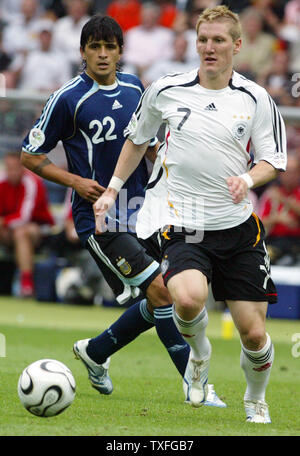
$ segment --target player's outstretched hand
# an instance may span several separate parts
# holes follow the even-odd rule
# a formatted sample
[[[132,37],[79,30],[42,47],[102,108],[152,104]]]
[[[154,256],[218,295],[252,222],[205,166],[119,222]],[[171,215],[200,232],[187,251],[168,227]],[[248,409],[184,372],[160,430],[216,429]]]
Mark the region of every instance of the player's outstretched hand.
[[[247,195],[248,191],[248,187],[245,181],[245,180],[240,177],[236,176],[234,176],[226,179],[228,188],[231,195],[234,203],[236,204],[241,202]]]
[[[95,233],[100,234],[106,231],[105,217],[110,208],[114,205],[118,194],[114,189],[108,188],[102,195],[93,205],[94,214],[95,220]]]
[[[98,184],[98,182],[92,179],[84,178],[79,178],[74,186],[75,191],[83,198],[87,200],[91,203],[95,203],[103,192],[107,189]]]

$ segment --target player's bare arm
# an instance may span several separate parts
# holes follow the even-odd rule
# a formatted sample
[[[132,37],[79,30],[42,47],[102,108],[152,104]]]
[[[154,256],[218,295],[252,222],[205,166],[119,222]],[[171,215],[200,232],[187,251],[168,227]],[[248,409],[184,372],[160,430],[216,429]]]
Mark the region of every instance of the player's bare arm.
[[[251,188],[260,186],[276,178],[279,172],[269,163],[265,161],[261,161],[251,169],[247,174],[251,178],[249,179],[244,174],[244,177],[238,176],[234,176],[227,178],[227,185],[230,193],[235,204],[241,202],[247,195],[249,189]]]
[[[49,159],[45,154],[37,155],[32,155],[23,151],[21,155],[21,161],[24,166],[41,177],[61,185],[73,188],[81,197],[93,203],[98,199],[100,195],[104,192],[105,188],[100,186],[95,180],[83,178],[67,171],[57,166],[52,162]]]
[[[114,172],[114,176],[117,176],[125,182],[129,177],[135,170],[139,164],[145,154],[149,144],[149,141],[143,144],[139,145],[134,144],[131,140],[127,139],[124,144],[121,153],[117,162],[116,167]]]
[[[126,140],[124,144],[116,166],[112,180],[105,191],[95,203],[93,206],[95,219],[96,230],[96,234],[101,234],[105,229],[105,219],[107,211],[113,206],[117,198],[119,192],[122,186],[137,167],[145,154],[150,141],[140,145],[135,144],[130,140]]]

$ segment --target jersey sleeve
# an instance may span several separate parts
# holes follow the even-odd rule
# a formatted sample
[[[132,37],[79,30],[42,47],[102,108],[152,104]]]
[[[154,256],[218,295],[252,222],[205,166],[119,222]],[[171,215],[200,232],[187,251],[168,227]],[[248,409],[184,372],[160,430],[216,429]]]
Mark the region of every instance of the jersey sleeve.
[[[160,111],[157,107],[156,98],[157,100],[157,89],[154,83],[146,89],[141,98],[138,106],[124,132],[125,137],[131,140],[134,144],[139,145],[151,140],[151,145],[154,145],[156,134],[162,122],[162,115]]]
[[[266,161],[273,165],[275,169],[285,171],[286,167],[287,157],[286,135],[285,124],[279,111],[273,100],[264,89],[257,98],[257,107],[251,134],[251,141],[254,147],[254,162],[256,163],[262,160]]]
[[[23,151],[30,154],[39,155],[49,153],[56,146],[59,141],[67,138],[73,134],[73,124],[72,119],[69,113],[68,106],[66,99],[58,93],[54,93],[48,100],[39,119],[35,123],[24,140],[22,146]]]

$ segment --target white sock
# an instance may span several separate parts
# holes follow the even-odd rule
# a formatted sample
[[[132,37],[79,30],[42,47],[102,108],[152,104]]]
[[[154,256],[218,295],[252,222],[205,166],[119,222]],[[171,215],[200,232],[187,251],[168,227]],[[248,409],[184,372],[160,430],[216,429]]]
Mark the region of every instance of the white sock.
[[[269,335],[267,333],[267,341],[264,347],[258,351],[247,350],[242,344],[240,364],[245,374],[247,385],[246,391],[244,396],[244,400],[265,400],[265,394],[270,375],[271,369],[274,359],[274,348]]]
[[[211,345],[208,339],[205,334],[205,330],[208,323],[208,317],[207,312],[205,307],[192,321],[186,321],[180,318],[176,312],[173,305],[173,318],[176,326],[178,330],[181,334],[184,340],[190,345],[191,349],[192,358],[197,360],[201,360],[205,359],[210,358],[211,352]]]

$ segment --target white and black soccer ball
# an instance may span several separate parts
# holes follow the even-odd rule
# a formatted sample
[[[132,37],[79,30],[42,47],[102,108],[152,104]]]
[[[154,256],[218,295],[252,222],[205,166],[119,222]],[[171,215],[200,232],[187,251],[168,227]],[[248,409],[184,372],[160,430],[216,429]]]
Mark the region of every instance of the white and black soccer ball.
[[[75,393],[76,385],[75,380],[69,368],[59,361],[51,359],[44,359],[34,362],[24,369],[18,381],[18,394],[22,404],[29,412],[37,416],[44,417],[51,417],[59,414],[72,404],[75,397]]]

